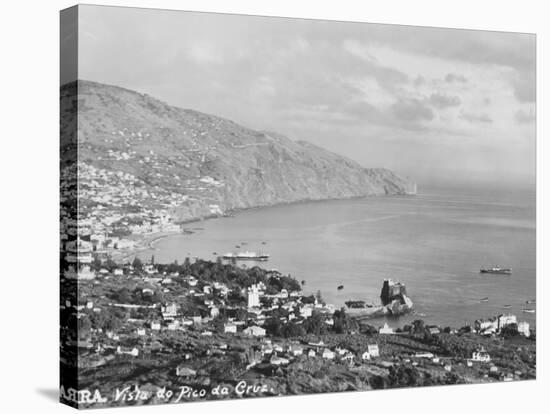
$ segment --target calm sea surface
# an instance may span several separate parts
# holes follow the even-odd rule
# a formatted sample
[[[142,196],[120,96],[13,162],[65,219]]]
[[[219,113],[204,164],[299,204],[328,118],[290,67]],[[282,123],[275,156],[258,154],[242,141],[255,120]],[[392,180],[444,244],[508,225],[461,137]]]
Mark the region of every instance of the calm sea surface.
[[[534,326],[536,315],[524,313],[522,309],[536,307],[524,303],[536,297],[535,246],[535,192],[526,190],[498,190],[494,188],[419,187],[419,194],[413,197],[401,196],[304,203],[251,210],[229,217],[190,224],[186,228],[198,230],[194,234],[173,236],[157,241],[154,250],[139,255],[146,260],[154,253],[157,262],[182,261],[188,256],[215,260],[217,254],[242,250],[262,251],[271,255],[270,260],[259,265],[272,268],[306,281],[305,290],[314,293],[319,289],[327,302],[339,305],[350,299],[378,302],[383,278],[391,278],[405,283],[410,297],[414,301],[417,314],[389,320],[390,325],[399,326],[413,319],[421,318],[429,322],[458,327],[480,318],[511,312]],[[484,275],[479,273],[480,267],[490,265],[513,268],[513,275]],[[511,309],[503,309],[503,305],[512,305]],[[487,302],[479,302],[484,297],[490,298]],[[337,291],[337,285],[343,285],[344,289]]]

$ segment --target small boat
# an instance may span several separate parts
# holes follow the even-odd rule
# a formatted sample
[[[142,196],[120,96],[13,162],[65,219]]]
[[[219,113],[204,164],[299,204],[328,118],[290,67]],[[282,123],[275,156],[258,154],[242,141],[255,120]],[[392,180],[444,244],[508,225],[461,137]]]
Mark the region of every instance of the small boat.
[[[504,309],[508,309],[512,307],[513,306],[508,304],[503,306]]]
[[[524,303],[529,304],[536,304],[536,300],[532,299],[534,300],[528,300]]]
[[[213,252],[213,255],[217,255],[217,252]]]
[[[537,311],[534,309],[523,309],[523,312],[528,313],[534,313]]]
[[[240,248],[240,245],[235,245],[235,248]]]
[[[267,244],[267,242],[263,241],[262,242],[263,245]]]
[[[344,288],[344,286],[343,285],[339,285],[337,288],[337,290],[343,290]]]
[[[489,300],[489,298],[487,297],[483,297],[485,298],[482,298],[478,301],[483,302],[488,302]]]
[[[498,266],[494,266],[492,267],[482,268],[480,269],[480,273],[497,274],[511,274],[513,269],[509,268],[502,268]]]

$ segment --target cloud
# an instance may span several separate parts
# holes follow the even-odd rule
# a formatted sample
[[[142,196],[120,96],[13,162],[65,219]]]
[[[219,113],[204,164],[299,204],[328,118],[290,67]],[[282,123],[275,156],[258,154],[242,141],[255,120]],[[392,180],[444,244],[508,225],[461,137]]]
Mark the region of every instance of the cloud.
[[[527,72],[522,76],[521,75],[516,77],[512,80],[512,86],[514,91],[514,95],[518,101],[523,102],[535,102],[536,98],[536,85],[535,72],[531,71]]]
[[[458,96],[454,96],[437,93],[433,93],[429,98],[430,104],[437,108],[443,109],[451,107],[458,106],[461,104],[461,100]]]
[[[396,85],[408,83],[409,79],[408,75],[398,69],[380,64],[378,60],[369,52],[367,48],[359,42],[355,40],[346,39],[342,45],[343,50],[350,56],[360,60],[361,64],[356,66],[361,70],[361,75],[375,78],[380,85],[389,89],[393,89]],[[347,61],[354,65],[358,63],[351,61],[342,55],[343,63]]]
[[[445,80],[448,83],[456,83],[454,82],[460,83],[464,83],[468,82],[467,78],[465,76],[458,74],[450,73],[446,75]]]
[[[465,113],[463,112],[460,116],[460,118],[468,122],[473,123],[489,124],[493,123],[493,120],[486,114],[481,114]]]
[[[524,111],[520,109],[515,114],[515,119],[518,124],[526,124],[533,123],[536,121],[536,117],[534,112],[535,111],[531,110],[528,112]]]
[[[426,84],[426,79],[422,76],[420,75],[416,77],[413,82],[414,86],[418,87]]]
[[[407,122],[428,121],[433,120],[434,116],[432,109],[427,106],[421,101],[417,99],[404,99],[395,103],[391,106],[391,110],[396,119]]]
[[[224,60],[222,55],[213,45],[205,44],[191,44],[187,51],[187,56],[193,61],[200,64],[218,64],[223,63]]]
[[[218,115],[255,129],[273,129],[297,139],[307,139],[361,159],[367,166],[372,162],[388,165],[402,158],[385,147],[398,140],[412,150],[412,155],[424,164],[436,162],[444,169],[458,156],[452,150],[447,158],[448,145],[460,145],[469,150],[463,154],[464,170],[487,167],[486,159],[476,166],[469,156],[487,148],[504,148],[516,164],[528,168],[534,134],[528,123],[535,120],[529,109],[534,106],[519,103],[535,101],[535,36],[513,33],[275,18],[203,13],[155,11],[126,8],[83,6],[79,15],[79,30],[86,33],[79,44],[79,76],[144,92],[175,105]],[[377,141],[380,153],[371,151]],[[520,135],[531,139],[518,140]]]

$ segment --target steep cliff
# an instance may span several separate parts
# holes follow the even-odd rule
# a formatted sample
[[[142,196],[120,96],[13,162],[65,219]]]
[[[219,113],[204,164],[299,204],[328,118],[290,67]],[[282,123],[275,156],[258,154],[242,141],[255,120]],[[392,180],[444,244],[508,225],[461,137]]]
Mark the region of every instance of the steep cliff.
[[[121,88],[87,81],[79,81],[77,97],[69,93],[70,85],[61,89],[62,108],[72,108],[78,103],[78,161],[102,170],[119,171],[133,175],[147,188],[162,188],[168,192],[186,195],[186,201],[173,207],[173,213],[183,219],[205,216],[231,210],[301,201],[376,195],[415,194],[415,184],[385,169],[367,169],[346,158],[303,141],[294,141],[279,134],[252,130],[225,119],[191,110],[173,107],[147,95]],[[62,137],[61,145],[70,145],[71,137]]]

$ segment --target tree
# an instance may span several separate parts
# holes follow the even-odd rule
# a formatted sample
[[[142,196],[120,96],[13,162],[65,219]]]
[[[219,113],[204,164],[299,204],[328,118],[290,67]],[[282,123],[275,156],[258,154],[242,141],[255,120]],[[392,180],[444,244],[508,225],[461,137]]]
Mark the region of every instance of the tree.
[[[518,329],[518,325],[516,323],[512,323],[503,327],[500,332],[503,337],[507,338],[519,335]]]
[[[413,333],[423,333],[425,329],[425,324],[423,320],[416,320],[412,322],[413,328]]]
[[[304,322],[304,327],[307,333],[311,334],[320,335],[327,333],[327,326],[325,323],[325,316],[319,312],[313,312],[312,316]]]
[[[346,333],[357,328],[357,322],[353,319],[346,313],[344,308],[339,309],[341,310],[336,310],[333,315],[334,324],[333,328],[336,333]]]
[[[281,321],[277,318],[268,318],[264,324],[267,334],[271,336],[282,336],[281,333],[282,326]]]
[[[133,261],[132,263],[132,267],[136,270],[142,270],[143,268],[143,264],[141,260],[136,256]]]
[[[128,288],[122,288],[118,290],[113,294],[113,300],[114,300],[118,303],[126,304],[131,303],[132,299],[132,295]]]
[[[98,271],[101,267],[102,266],[102,262],[98,254],[94,254],[93,257],[93,262],[92,262],[90,267],[94,270]]]
[[[282,336],[286,338],[303,336],[306,334],[305,330],[302,325],[297,324],[290,322],[282,326],[280,330]]]
[[[319,303],[323,303],[322,295],[320,290],[317,290],[315,297]]]
[[[150,264],[153,265],[155,264],[155,257],[156,256],[152,255],[150,260]]]

